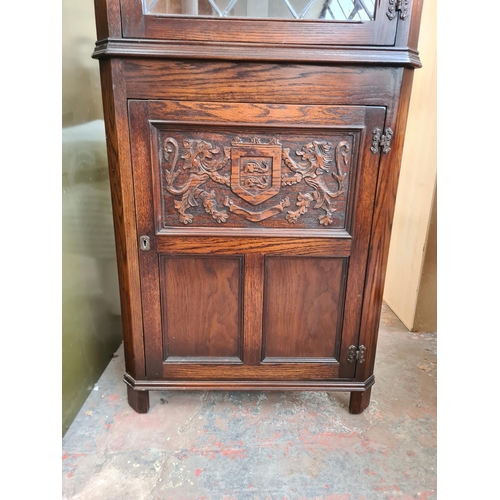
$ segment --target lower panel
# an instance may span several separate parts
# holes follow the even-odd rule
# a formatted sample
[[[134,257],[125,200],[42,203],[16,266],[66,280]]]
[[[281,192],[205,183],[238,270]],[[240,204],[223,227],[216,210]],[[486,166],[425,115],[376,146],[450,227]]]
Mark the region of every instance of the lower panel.
[[[339,367],[338,363],[332,364],[318,364],[314,363],[306,364],[283,364],[275,365],[269,364],[257,366],[233,365],[208,365],[168,364],[163,365],[163,375],[166,379],[205,380],[239,380],[244,379],[255,380],[329,380],[338,377]]]
[[[266,257],[265,266],[264,321],[263,333],[264,341],[264,362],[274,361],[278,362],[313,361],[315,357],[335,362],[338,357],[344,302],[347,258],[307,257]]]
[[[187,256],[160,256],[160,281],[162,312],[164,360],[182,362],[199,362],[205,359],[209,362],[219,361],[241,361],[242,283],[243,256]]]

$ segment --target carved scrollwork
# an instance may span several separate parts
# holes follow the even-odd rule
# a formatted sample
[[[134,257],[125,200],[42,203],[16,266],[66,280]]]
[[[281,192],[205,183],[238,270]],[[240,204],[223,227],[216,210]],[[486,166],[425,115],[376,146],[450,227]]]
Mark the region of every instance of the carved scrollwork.
[[[350,156],[350,144],[346,141],[341,141],[335,146],[326,141],[314,140],[291,154],[289,148],[284,148],[276,138],[265,139],[257,137],[245,139],[236,136],[229,147],[220,147],[202,139],[182,140],[182,147],[174,137],[167,137],[163,142],[164,187],[166,196],[174,195],[173,206],[182,225],[193,223],[194,215],[188,212],[190,208],[201,206],[218,224],[226,223],[231,213],[253,222],[260,222],[279,214],[290,206],[290,189],[278,204],[262,204],[277,195],[281,188],[301,184],[305,187],[295,190],[297,210],[288,210],[284,218],[289,224],[294,224],[312,208],[324,211],[318,218],[319,225],[328,226],[333,223],[337,198],[346,192],[346,179]],[[261,210],[252,210],[239,205],[227,195],[204,185],[209,181],[224,186],[251,205],[261,205]],[[290,173],[281,175],[286,167]],[[220,207],[218,200],[229,212]],[[225,173],[229,166],[231,174]]]
[[[296,162],[290,156],[289,148],[283,149],[283,159],[286,166],[296,174],[291,177],[282,176],[282,185],[289,185],[296,184],[304,180],[306,184],[313,188],[313,192],[299,193],[297,202],[298,210],[287,212],[286,220],[294,224],[299,217],[307,212],[311,202],[315,202],[314,209],[324,209],[325,215],[319,217],[320,224],[327,226],[333,222],[333,214],[336,210],[333,205],[333,200],[345,192],[344,182],[346,175],[341,168],[348,165],[349,144],[345,141],[340,142],[335,149],[335,155],[332,155],[332,144],[324,141],[313,141],[294,153],[303,161]],[[324,178],[329,173],[338,186],[336,190],[331,190]]]
[[[220,149],[203,140],[189,140],[183,142],[183,149],[180,153],[178,143],[174,138],[170,137],[164,141],[164,158],[171,166],[170,170],[165,169],[166,190],[174,196],[182,196],[181,200],[174,200],[174,207],[179,213],[179,220],[185,224],[193,223],[193,216],[185,212],[191,207],[198,206],[198,198],[202,201],[203,208],[219,223],[225,222],[228,217],[227,212],[218,210],[215,193],[214,191],[205,191],[200,187],[210,179],[219,184],[230,185],[230,180],[228,176],[223,176],[218,173],[229,161],[229,148],[224,148],[224,156],[217,158],[216,155],[220,154]],[[182,186],[176,187],[175,182],[181,173],[179,165],[179,156],[184,161],[182,168],[190,173],[190,177]]]
[[[267,219],[281,212],[290,205],[290,201],[288,197],[281,200],[279,204],[275,205],[275,206],[265,210],[257,212],[250,211],[241,207],[237,206],[230,198],[226,196],[223,205],[229,208],[230,212],[240,215],[253,222],[259,222]]]
[[[253,137],[245,140],[240,137],[236,137],[232,142],[233,145],[245,144],[266,145],[281,145],[277,138],[273,138],[265,139],[258,137]]]

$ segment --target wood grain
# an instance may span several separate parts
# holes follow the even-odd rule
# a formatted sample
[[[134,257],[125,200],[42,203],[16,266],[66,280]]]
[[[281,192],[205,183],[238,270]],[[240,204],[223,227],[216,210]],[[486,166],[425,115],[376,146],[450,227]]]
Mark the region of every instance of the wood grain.
[[[227,228],[230,235],[232,228],[269,228],[286,230],[317,229],[321,232],[330,228],[344,229],[348,218],[347,203],[351,193],[351,179],[356,173],[360,130],[355,132],[351,129],[359,126],[359,117],[354,113],[353,124],[349,124],[348,116],[341,117],[347,130],[341,128],[316,130],[287,128],[267,129],[232,125],[228,127],[191,125],[171,125],[158,131],[158,140],[153,143],[153,157],[159,159],[155,170],[161,193],[155,213],[161,213],[161,228],[184,227],[188,228],[203,227]],[[341,108],[341,114],[348,115],[348,110]],[[324,118],[324,125],[330,121]]]
[[[135,213],[133,178],[130,155],[128,117],[125,94],[125,81],[123,77],[121,61],[117,60],[100,61],[100,68],[109,170],[118,270],[126,369],[133,377],[145,377],[144,345],[142,319],[142,313]]]
[[[121,37],[121,27],[120,4],[120,0],[94,0],[94,6],[96,25],[96,30],[97,40],[107,39],[113,37]]]
[[[239,125],[244,126],[259,124],[268,127],[276,126],[299,127],[309,128],[315,126],[323,129],[341,127],[359,128],[364,125],[366,110],[366,106],[324,106],[258,103],[219,102],[198,101],[149,101],[150,120],[165,123],[183,122],[217,124],[230,124],[232,128]]]
[[[308,258],[268,257],[266,261],[264,301],[264,360],[269,357],[278,358],[296,357],[309,358],[338,358],[338,341],[340,337],[344,303],[344,295],[346,272],[346,260],[339,258]]]
[[[120,284],[129,403],[137,411],[147,411],[149,389],[300,390],[352,390],[350,412],[359,413],[369,404],[386,264],[412,78],[412,68],[420,64],[416,50],[422,0],[412,0],[409,18],[388,20],[386,6],[380,3],[375,21],[366,23],[233,19],[201,19],[143,15],[140,0],[95,0],[97,36],[100,40],[94,54],[100,62]],[[249,207],[235,202],[224,205],[233,215],[245,218],[249,224],[224,229],[203,223],[196,227],[164,227],[163,210],[166,197],[162,188],[168,166],[159,164],[166,133],[189,132],[196,128],[208,136],[195,138],[218,142],[213,149],[228,147],[220,138],[237,130],[318,140],[338,132],[350,134],[352,159],[344,216],[338,228],[313,228],[310,223],[290,230],[264,223],[277,215],[276,186],[261,196],[254,179],[242,178],[248,191],[239,193]],[[213,217],[214,186],[206,190],[197,188],[183,201],[185,210],[199,218],[196,206]],[[390,154],[373,155],[369,147],[373,127],[395,131]],[[349,345],[366,345],[366,363],[346,363],[346,352]],[[296,207],[321,211],[322,198],[317,193],[314,207],[306,195]],[[302,145],[297,139],[289,147],[296,173]],[[264,169],[268,157],[260,146],[252,152],[255,163]],[[137,241],[141,234],[150,237],[151,251],[139,251]],[[197,169],[194,148],[191,162],[178,176]],[[316,172],[309,179],[313,188],[321,183]],[[220,186],[232,184],[212,175]],[[261,363],[263,347],[268,358]]]
[[[149,131],[143,124],[147,123],[148,111],[147,101],[129,101],[130,132],[135,139],[135,147],[130,150],[131,154],[134,182],[134,193],[136,213],[137,229],[136,239],[141,236],[148,236],[154,249],[156,245],[153,212],[150,200],[150,193],[154,191],[154,179],[151,175],[151,160],[149,144]],[[156,354],[162,351],[162,330],[161,319],[158,313],[161,309],[158,257],[155,251],[138,251],[139,257],[143,318],[144,340],[147,377],[162,377],[162,358]]]
[[[359,344],[366,346],[366,362],[356,366],[356,379],[363,380],[369,375],[373,374],[385,279],[387,262],[401,161],[409,104],[409,100],[413,78],[413,70],[404,70],[404,76],[400,95],[394,106],[388,110],[387,125],[394,129],[394,137],[390,153],[381,157],[370,242],[368,260],[368,268],[365,282]]]
[[[260,364],[262,357],[262,332],[263,310],[264,270],[264,255],[261,253],[247,253],[245,255],[244,288],[244,310],[243,314],[244,322],[244,349],[243,358],[245,365],[254,366]]]
[[[330,380],[335,379],[338,375],[338,364],[331,363],[325,364],[315,363],[279,364],[273,365],[269,363],[257,366],[241,365],[227,365],[223,364],[217,365],[209,364],[205,365],[195,364],[190,365],[186,364],[168,364],[164,364],[163,372],[164,378],[174,380],[178,379],[191,380],[269,380]]]
[[[421,62],[417,51],[407,47],[389,46],[380,47],[360,46],[351,47],[347,46],[311,46],[296,44],[277,44],[259,43],[259,50],[255,50],[255,46],[249,43],[219,42],[206,41],[202,42],[186,42],[163,40],[127,39],[114,38],[102,40],[96,44],[92,57],[100,59],[109,57],[136,58],[188,59],[192,58],[209,60],[270,61],[282,62],[354,64],[410,67],[417,68],[421,67]]]
[[[263,41],[285,44],[289,43],[294,44],[300,43],[314,45],[332,45],[336,44],[347,45],[394,45],[397,23],[390,21],[381,9],[373,22],[329,22],[298,20],[214,18],[180,17],[152,15],[143,15],[140,3],[134,0],[121,0],[123,37],[133,38],[212,41],[214,32],[221,42],[229,41],[259,43]]]
[[[360,329],[360,313],[363,302],[363,294],[371,227],[373,215],[373,207],[379,170],[380,155],[374,155],[367,146],[369,144],[371,132],[377,124],[383,122],[385,115],[385,108],[372,107],[367,111],[365,132],[362,142],[367,145],[359,150],[362,157],[358,160],[362,166],[358,175],[356,187],[351,201],[356,209],[356,217],[353,221],[351,230],[353,238],[349,268],[342,335],[340,358],[341,364],[340,377],[354,377],[355,364],[345,362],[348,356],[348,350],[351,345],[359,345]]]
[[[193,254],[215,254],[222,255],[243,254],[289,255],[322,256],[330,254],[342,257],[349,256],[352,242],[349,237],[333,238],[314,238],[256,237],[252,238],[235,235],[224,237],[200,236],[181,236],[158,234],[157,239],[157,249],[159,253],[172,254],[184,253]]]
[[[208,63],[197,60],[123,59],[123,66],[128,98],[145,99],[189,100],[194,101],[229,102],[297,104],[302,105],[307,95],[307,105],[388,105],[392,100],[402,73],[400,68],[387,68],[360,66],[328,66],[324,65],[217,62]]]
[[[162,296],[164,360],[171,356],[186,358],[193,357],[236,357],[241,359],[242,325],[242,276],[243,259],[239,257],[183,256],[172,257],[160,256],[160,284]]]

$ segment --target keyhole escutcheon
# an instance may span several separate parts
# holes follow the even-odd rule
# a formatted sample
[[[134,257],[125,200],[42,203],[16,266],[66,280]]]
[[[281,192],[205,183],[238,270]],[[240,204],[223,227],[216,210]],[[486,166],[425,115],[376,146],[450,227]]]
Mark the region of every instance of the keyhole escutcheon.
[[[145,251],[149,251],[150,249],[150,238],[147,236],[141,236],[140,239],[140,246],[141,250]]]

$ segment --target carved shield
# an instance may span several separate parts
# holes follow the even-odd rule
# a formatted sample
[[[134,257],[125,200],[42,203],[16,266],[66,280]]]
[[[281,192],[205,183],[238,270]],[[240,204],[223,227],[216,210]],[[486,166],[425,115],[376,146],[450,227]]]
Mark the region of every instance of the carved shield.
[[[232,143],[231,152],[231,190],[237,195],[252,205],[257,205],[265,201],[279,193],[281,181],[281,145],[276,141],[266,144],[260,143],[258,139],[246,143],[237,139]]]

